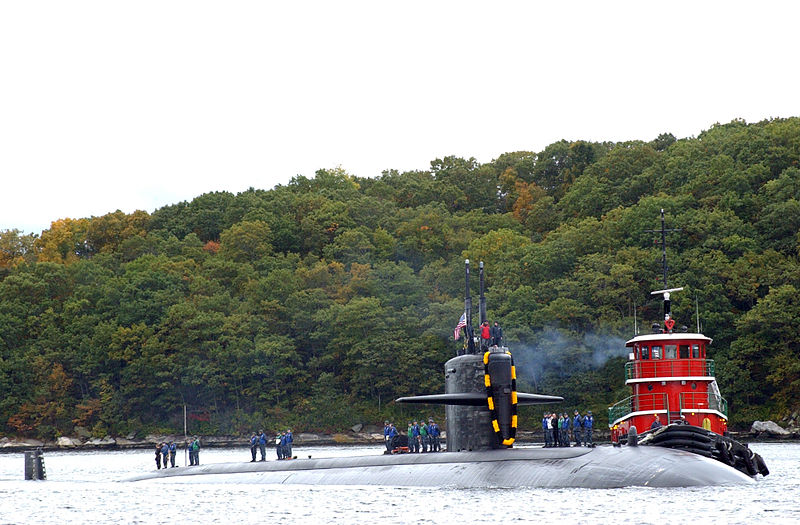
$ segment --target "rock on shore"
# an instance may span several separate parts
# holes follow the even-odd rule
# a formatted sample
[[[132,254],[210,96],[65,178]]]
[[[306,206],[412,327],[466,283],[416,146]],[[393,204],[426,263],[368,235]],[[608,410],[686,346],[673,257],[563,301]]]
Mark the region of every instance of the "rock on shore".
[[[755,421],[751,427],[751,433],[755,435],[760,435],[765,434],[771,437],[790,437],[793,433],[784,429],[774,422],[772,421]]]

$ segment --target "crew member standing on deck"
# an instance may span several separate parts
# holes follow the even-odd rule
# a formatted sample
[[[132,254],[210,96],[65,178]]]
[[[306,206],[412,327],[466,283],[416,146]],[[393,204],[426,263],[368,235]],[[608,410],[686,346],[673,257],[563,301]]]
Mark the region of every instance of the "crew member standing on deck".
[[[260,461],[266,461],[266,446],[268,439],[266,434],[262,428],[259,433],[257,440],[261,458]],[[255,451],[253,454],[253,458],[255,461]]]
[[[441,432],[438,425],[436,424],[433,418],[429,418],[429,432],[431,443],[431,452],[441,452],[440,439]]]
[[[414,421],[411,428],[414,447],[414,452],[419,454],[421,445],[420,436],[420,429],[417,421]]]
[[[169,449],[169,445],[166,441],[162,445],[161,449],[162,457],[162,463],[164,468],[168,468]]]
[[[250,440],[250,444],[251,458],[252,456],[251,462],[255,462],[256,460],[256,456],[258,445],[258,437],[256,433],[252,433]]]
[[[388,420],[385,422],[384,433],[385,445],[387,453],[391,453],[392,449],[392,442],[393,438],[398,434],[394,426]]]
[[[585,445],[588,447],[593,447],[593,419],[592,412],[589,410],[583,419],[583,423],[585,431]]]
[[[169,454],[171,467],[176,467],[175,462],[177,447],[174,441],[170,441],[169,446]]]
[[[291,429],[287,429],[286,434],[286,455],[287,459],[291,459],[292,458],[293,436]]]
[[[286,432],[282,430],[281,435],[280,441],[281,453],[282,459],[288,459],[287,448],[287,441]]]
[[[544,414],[542,421],[542,427],[544,436],[545,444],[545,448],[549,448],[551,444],[550,432],[548,432],[548,424],[549,418],[547,414]]]
[[[553,412],[550,416],[550,427],[552,428],[552,432],[553,446],[558,448],[559,444],[559,427],[557,415]]]
[[[279,431],[276,435],[275,441],[276,447],[277,459],[279,460],[283,459],[283,451],[281,443],[281,435]]]
[[[161,470],[161,444],[156,444],[155,447],[155,460],[157,467],[157,469]]]
[[[579,411],[575,410],[574,414],[573,423],[573,431],[575,442],[575,447],[579,447],[582,445],[583,433],[583,419],[580,415]]]
[[[503,335],[502,329],[499,325],[497,321],[495,321],[492,327],[490,332],[492,339],[492,345],[497,347],[501,346],[502,339]]]
[[[491,332],[488,321],[484,321],[480,328],[481,336],[481,349],[484,350],[488,349],[491,339]]]

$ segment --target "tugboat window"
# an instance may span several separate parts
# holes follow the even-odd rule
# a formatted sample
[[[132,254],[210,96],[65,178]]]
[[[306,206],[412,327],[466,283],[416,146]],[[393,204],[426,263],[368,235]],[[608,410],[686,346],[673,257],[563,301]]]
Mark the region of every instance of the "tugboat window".
[[[700,347],[698,344],[694,344],[693,346],[692,344],[692,357],[695,358],[700,358]]]
[[[688,359],[690,356],[689,345],[679,345],[679,358],[684,359]]]
[[[666,345],[665,348],[665,358],[668,359],[675,359],[677,356],[677,346],[675,345]]]
[[[649,347],[645,346],[641,346],[640,351],[641,359],[644,360],[650,360]]]
[[[662,354],[662,350],[661,346],[653,346],[651,347],[652,353],[652,359],[661,359]]]

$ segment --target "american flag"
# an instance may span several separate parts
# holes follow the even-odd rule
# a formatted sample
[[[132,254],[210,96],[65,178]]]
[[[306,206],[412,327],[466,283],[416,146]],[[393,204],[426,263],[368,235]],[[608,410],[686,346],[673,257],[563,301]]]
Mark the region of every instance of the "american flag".
[[[456,326],[454,332],[454,340],[458,340],[460,336],[460,330],[461,328],[466,326],[467,322],[466,321],[466,312],[464,312],[461,317]]]

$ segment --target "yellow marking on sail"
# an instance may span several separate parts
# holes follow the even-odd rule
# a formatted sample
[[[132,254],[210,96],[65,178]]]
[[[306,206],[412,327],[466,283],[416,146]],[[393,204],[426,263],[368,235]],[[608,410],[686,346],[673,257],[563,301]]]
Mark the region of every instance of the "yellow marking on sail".
[[[508,446],[512,445],[514,443],[515,439],[513,438],[510,438],[503,440],[502,444]]]
[[[496,419],[495,419],[493,420],[492,421],[492,425],[494,429],[495,432],[500,432],[499,425]]]
[[[490,411],[492,411],[494,410],[494,406],[493,399],[490,395],[487,399],[488,401],[488,407]]]
[[[488,374],[485,374],[485,385],[487,388],[491,386],[491,382],[490,377]]]
[[[512,428],[517,428],[517,423],[518,419],[517,415],[513,415],[512,417],[511,424]]]
[[[511,378],[512,380],[516,380],[516,377],[515,366],[511,366]]]
[[[511,396],[511,403],[513,404],[517,404],[517,393],[516,391],[512,391]]]
[[[485,352],[483,361],[484,363],[484,365],[488,365],[489,354],[488,350],[487,352]]]

